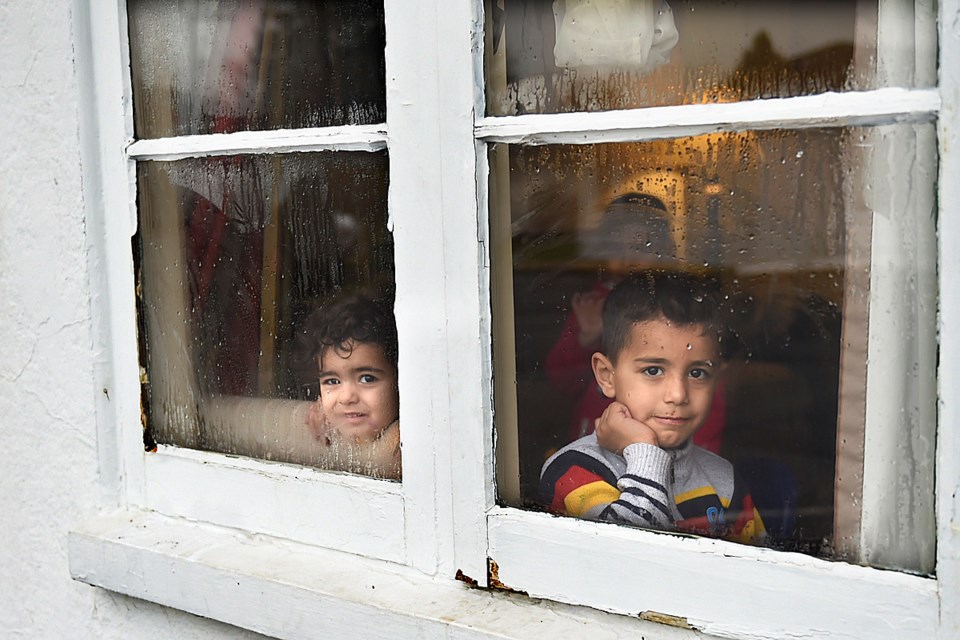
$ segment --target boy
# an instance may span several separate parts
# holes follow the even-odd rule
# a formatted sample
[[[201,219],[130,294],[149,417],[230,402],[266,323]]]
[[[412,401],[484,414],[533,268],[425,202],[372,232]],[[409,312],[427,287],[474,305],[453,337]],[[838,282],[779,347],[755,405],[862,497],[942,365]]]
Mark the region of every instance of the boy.
[[[307,418],[308,424],[317,438],[336,450],[332,468],[395,479],[400,477],[399,424],[399,404],[397,380],[398,347],[396,324],[389,304],[356,294],[341,299],[319,309],[308,318],[303,335],[310,360],[318,364],[320,389],[318,401],[312,406]]]
[[[569,442],[593,432],[596,420],[610,404],[611,399],[604,396],[595,381],[591,366],[592,354],[601,347],[603,303],[620,274],[639,265],[661,268],[677,263],[676,248],[671,236],[669,212],[662,200],[650,194],[631,192],[618,197],[608,205],[597,228],[585,231],[581,236],[581,256],[602,265],[591,290],[575,292],[571,298],[571,310],[566,319],[560,337],[550,350],[545,361],[545,372],[552,387],[565,396],[577,397],[571,421]],[[695,443],[715,453],[719,451],[725,420],[725,395],[721,384],[715,394],[710,416],[695,436]]]
[[[763,524],[742,484],[736,481],[731,463],[693,444],[692,437],[708,418],[714,391],[723,369],[721,350],[722,334],[718,295],[705,280],[687,274],[651,270],[632,275],[614,288],[603,307],[603,351],[592,354],[593,374],[603,394],[614,400],[597,421],[595,432],[564,447],[544,463],[540,486],[544,503],[555,513],[653,528],[725,537],[746,543],[764,536]]]

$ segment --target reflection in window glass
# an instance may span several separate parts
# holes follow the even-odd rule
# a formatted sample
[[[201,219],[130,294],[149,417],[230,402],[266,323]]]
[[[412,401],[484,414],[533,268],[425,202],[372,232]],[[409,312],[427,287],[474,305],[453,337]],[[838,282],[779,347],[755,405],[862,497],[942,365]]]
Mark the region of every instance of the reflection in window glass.
[[[327,0],[320,2],[297,0],[131,0],[128,5],[136,135],[141,138],[254,130],[380,123],[385,121],[384,17],[382,0]]]
[[[728,133],[642,143],[537,146],[495,145],[490,150],[495,370],[498,444],[498,489],[501,502],[557,513],[645,526],[626,512],[604,508],[642,489],[622,484],[625,469],[602,462],[618,456],[598,452],[594,424],[611,402],[592,354],[603,353],[604,304],[629,274],[644,269],[678,271],[709,279],[720,291],[695,297],[715,300],[733,337],[722,348],[728,355],[707,415],[690,441],[734,464],[738,490],[747,486],[761,520],[751,532],[760,544],[863,563],[929,572],[933,561],[932,496],[935,289],[933,208],[934,140],[931,126]],[[654,518],[647,526],[741,539],[745,520],[734,527],[743,495],[721,495],[708,505],[694,485],[668,485],[663,499],[635,506]],[[594,447],[571,468],[544,468],[544,462],[585,435]],[[679,484],[682,455],[672,447],[664,473]],[[650,363],[652,375],[667,375],[668,364]]]
[[[798,96],[834,91],[860,90],[888,86],[932,86],[935,82],[935,12],[904,0],[882,3],[847,1],[794,2],[761,0],[731,0],[723,2],[684,0],[509,0],[486,3],[486,83],[489,115],[590,111]]]
[[[381,302],[386,324],[396,333],[391,309],[394,289],[392,237],[386,226],[387,153],[328,153],[219,157],[166,162],[143,162],[138,165],[140,220],[138,238],[148,432],[148,441],[390,477],[398,474],[397,428],[387,429],[398,416],[392,415],[364,438],[350,438],[318,401],[318,343],[331,323],[317,319],[316,311],[356,293]],[[393,380],[386,396],[396,409],[396,346],[379,354],[353,348],[355,356],[379,356],[380,377]],[[379,344],[392,341],[347,332],[346,337]],[[376,407],[361,404],[356,413],[371,413]],[[347,308],[370,315],[362,305]],[[334,350],[347,358],[350,350]],[[331,358],[324,368],[334,370]]]

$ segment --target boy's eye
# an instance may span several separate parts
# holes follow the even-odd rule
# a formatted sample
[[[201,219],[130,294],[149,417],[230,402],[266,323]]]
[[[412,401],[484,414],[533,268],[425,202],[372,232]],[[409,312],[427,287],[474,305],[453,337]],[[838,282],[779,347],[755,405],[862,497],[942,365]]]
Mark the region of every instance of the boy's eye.
[[[320,385],[325,386],[336,385],[340,383],[339,379],[333,378],[325,378],[320,380]]]
[[[650,366],[643,369],[641,372],[648,376],[654,377],[658,376],[663,375],[663,369],[658,366]]]
[[[694,368],[689,372],[689,376],[694,379],[705,379],[709,377],[710,373],[706,369],[698,368]]]
[[[364,384],[371,384],[377,381],[376,375],[368,374],[363,374],[359,377],[359,381]]]

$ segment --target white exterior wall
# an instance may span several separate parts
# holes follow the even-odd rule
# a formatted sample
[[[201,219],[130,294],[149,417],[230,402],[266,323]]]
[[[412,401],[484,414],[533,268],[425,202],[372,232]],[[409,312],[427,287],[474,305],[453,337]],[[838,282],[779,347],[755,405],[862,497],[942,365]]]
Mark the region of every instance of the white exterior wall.
[[[73,8],[70,3],[5,3],[0,3],[0,189],[0,423],[0,635],[6,638],[194,639],[255,638],[259,635],[73,581],[68,571],[67,532],[98,512],[97,458],[90,297],[81,179],[78,82],[74,64]]]

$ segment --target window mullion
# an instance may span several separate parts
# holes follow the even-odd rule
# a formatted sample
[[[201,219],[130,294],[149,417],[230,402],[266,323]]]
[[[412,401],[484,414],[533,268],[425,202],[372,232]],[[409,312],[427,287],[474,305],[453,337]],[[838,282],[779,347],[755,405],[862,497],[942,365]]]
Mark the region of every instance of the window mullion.
[[[450,425],[451,453],[450,466],[446,470],[452,492],[454,544],[453,551],[455,565],[446,569],[461,573],[483,585],[487,583],[487,534],[485,513],[493,504],[493,451],[491,397],[490,307],[487,292],[489,285],[486,233],[486,162],[473,136],[475,119],[482,104],[479,88],[482,75],[474,45],[480,37],[479,3],[460,3],[437,8],[438,32],[439,94],[443,102],[443,116],[440,120],[443,169],[441,186],[444,221],[444,245],[447,300],[448,387],[452,412]]]
[[[437,28],[432,5],[385,0],[388,149],[390,169],[390,181],[388,197],[389,223],[393,231],[396,272],[396,316],[399,338],[399,376],[405,536],[408,563],[426,573],[436,574],[441,555],[448,554],[452,538],[448,482],[441,479],[440,470],[449,467],[449,429],[451,410],[446,386],[447,368],[445,273],[443,254],[443,214],[440,187],[441,164],[438,122],[441,115],[437,82],[436,50],[423,44],[435,41]]]

